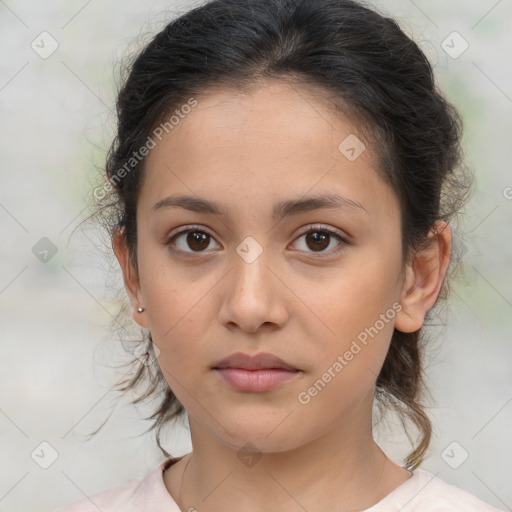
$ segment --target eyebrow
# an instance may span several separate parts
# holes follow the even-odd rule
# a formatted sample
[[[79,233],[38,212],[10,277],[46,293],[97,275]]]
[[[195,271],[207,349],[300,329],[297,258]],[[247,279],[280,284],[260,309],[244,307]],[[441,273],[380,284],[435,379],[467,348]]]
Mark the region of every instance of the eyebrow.
[[[273,208],[272,217],[273,221],[279,221],[286,217],[319,209],[340,208],[350,209],[356,211],[363,211],[369,214],[367,210],[361,203],[337,194],[326,194],[322,195],[302,198],[295,200],[286,200],[275,204]],[[212,214],[222,216],[227,216],[227,210],[214,202],[203,198],[184,195],[179,196],[169,196],[158,201],[152,208],[151,212],[156,212],[163,209],[171,207],[181,207],[190,211],[199,213]]]

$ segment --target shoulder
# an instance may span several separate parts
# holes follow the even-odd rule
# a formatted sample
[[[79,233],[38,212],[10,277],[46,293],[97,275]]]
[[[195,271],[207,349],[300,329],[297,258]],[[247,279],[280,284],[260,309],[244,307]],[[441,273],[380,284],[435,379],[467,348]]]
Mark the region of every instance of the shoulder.
[[[54,512],[98,512],[98,510],[105,512],[117,512],[122,510],[127,512],[135,509],[131,508],[133,502],[141,488],[145,479],[141,479],[132,482],[85,497],[69,505]]]
[[[388,496],[389,501],[385,499],[390,505],[395,503],[400,506],[399,510],[406,512],[424,511],[433,512],[454,512],[463,510],[466,512],[500,512],[499,510],[486,503],[470,493],[451,484],[424,470],[416,469],[410,479]],[[376,507],[375,512],[380,509]]]
[[[53,512],[96,512],[100,511],[105,512],[143,512],[154,509],[159,505],[164,505],[169,512],[179,511],[174,501],[167,491],[163,479],[163,473],[169,466],[178,461],[181,457],[176,457],[167,460],[160,464],[143,478],[88,496],[62,508],[57,509]]]
[[[83,498],[54,512],[98,512],[99,509],[105,512],[111,512],[123,510],[123,507],[132,502],[134,496],[144,480],[137,480],[124,485],[100,492]]]

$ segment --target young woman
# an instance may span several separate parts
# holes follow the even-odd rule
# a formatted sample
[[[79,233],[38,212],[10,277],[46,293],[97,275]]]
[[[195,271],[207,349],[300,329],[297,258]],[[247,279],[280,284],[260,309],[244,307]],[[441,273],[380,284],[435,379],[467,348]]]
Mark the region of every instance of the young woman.
[[[193,449],[186,456],[169,458],[141,480],[91,496],[65,508],[61,512],[280,511],[492,511],[496,509],[418,467],[426,455],[432,427],[421,403],[423,324],[445,289],[452,253],[451,219],[468,192],[461,169],[461,119],[436,87],[431,66],[422,51],[393,21],[352,0],[213,0],[170,22],[135,59],[118,97],[118,133],[107,159],[105,187],[98,195],[111,222],[110,232],[136,322],[150,333],[147,357],[125,387],[131,387],[149,377],[147,396],[161,392],[161,401],[154,415],[158,444],[161,427],[187,412]],[[417,428],[418,442],[402,466],[386,456],[373,438],[374,413],[378,404],[391,407]]]

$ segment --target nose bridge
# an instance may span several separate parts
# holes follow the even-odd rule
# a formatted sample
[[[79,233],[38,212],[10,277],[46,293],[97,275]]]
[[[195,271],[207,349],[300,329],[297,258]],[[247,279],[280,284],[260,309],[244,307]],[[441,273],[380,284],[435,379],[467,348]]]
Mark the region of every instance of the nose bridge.
[[[262,294],[266,294],[271,286],[269,272],[267,266],[269,263],[269,250],[263,247],[263,245],[252,237],[246,237],[239,245],[236,249],[236,254],[234,257],[234,270],[232,278],[234,281],[234,292],[238,294],[244,294],[239,299],[243,300],[250,299],[252,295],[256,299]]]
[[[236,248],[236,252],[233,256],[233,268],[229,274],[227,284],[224,290],[223,305],[221,311],[222,323],[234,323],[246,331],[256,331],[261,324],[268,323],[281,324],[285,319],[285,306],[279,299],[279,290],[275,279],[268,267],[272,265],[270,252],[252,237],[248,237]]]

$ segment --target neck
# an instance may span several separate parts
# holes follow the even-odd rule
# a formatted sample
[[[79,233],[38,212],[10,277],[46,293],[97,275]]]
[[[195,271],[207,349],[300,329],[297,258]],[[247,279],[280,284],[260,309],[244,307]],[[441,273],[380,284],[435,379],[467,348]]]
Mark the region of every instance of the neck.
[[[302,508],[311,512],[333,510],[345,511],[366,509],[374,505],[411,476],[410,472],[403,469],[387,458],[373,439],[371,431],[352,429],[334,430],[305,445],[284,452],[242,453],[221,442],[191,419],[190,423],[192,438],[193,452],[182,459],[187,471],[181,470],[179,497],[174,493],[181,510],[199,510],[203,512],[213,512],[235,508],[250,512],[261,512],[271,510],[294,512]]]

